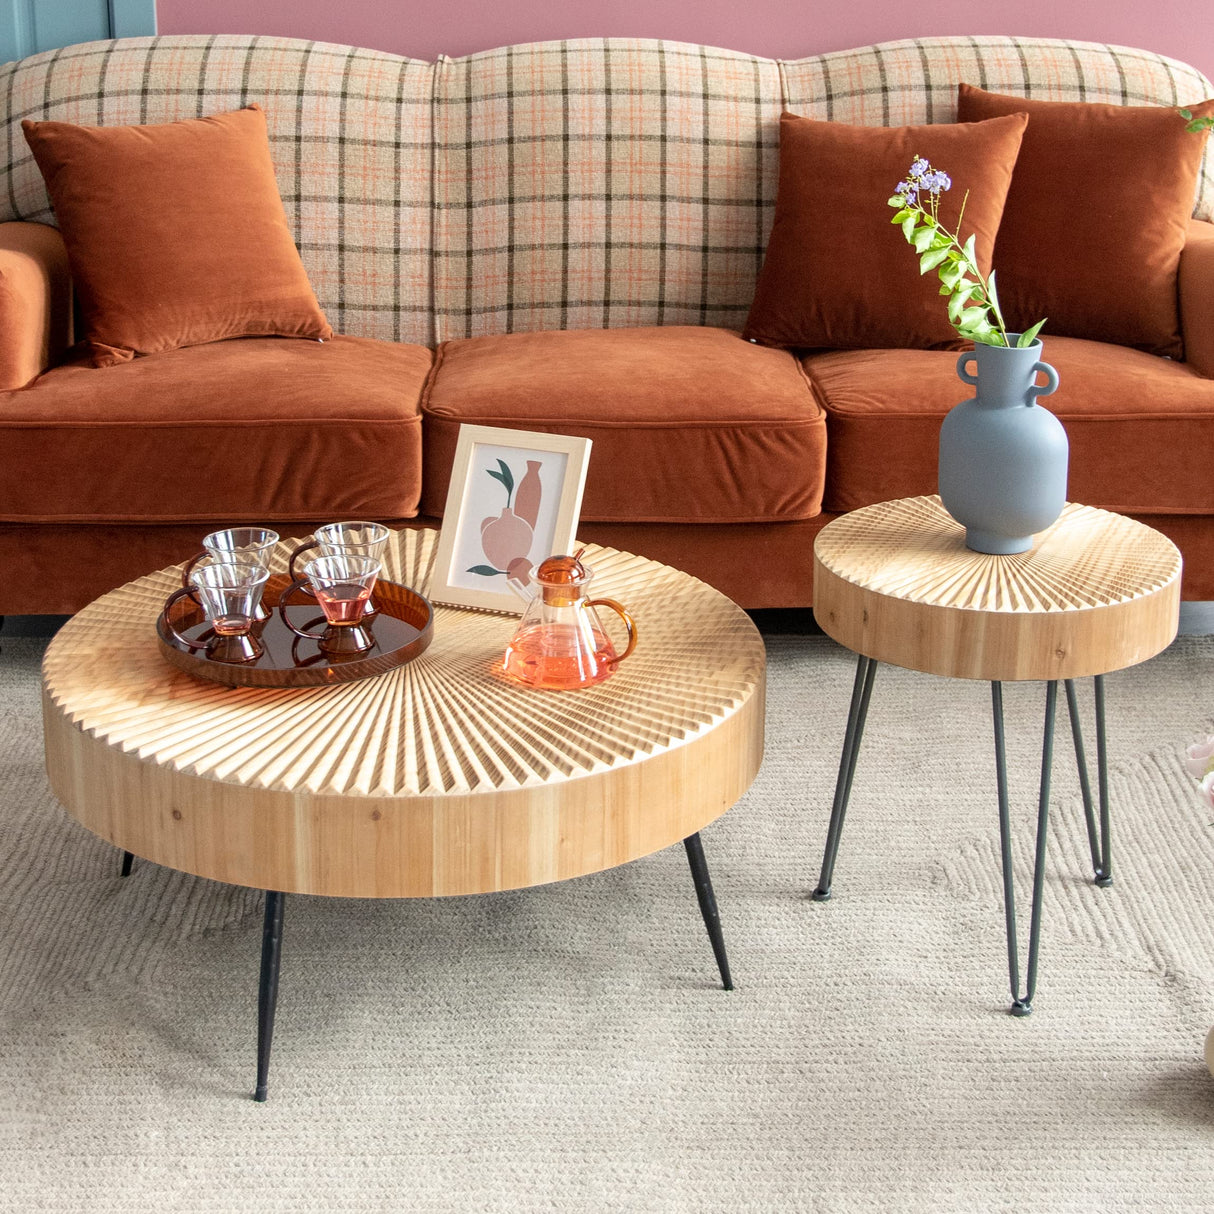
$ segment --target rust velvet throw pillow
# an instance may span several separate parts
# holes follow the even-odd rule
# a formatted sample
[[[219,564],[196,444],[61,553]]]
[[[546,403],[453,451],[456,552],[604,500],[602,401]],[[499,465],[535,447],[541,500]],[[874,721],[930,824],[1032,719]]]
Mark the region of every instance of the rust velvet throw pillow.
[[[941,197],[940,221],[953,229],[966,196],[962,235],[975,234],[980,266],[987,273],[1025,122],[1020,114],[976,124],[932,124],[892,128],[857,126],[781,115],[779,177],[773,228],[743,336],[766,346],[831,348],[942,347],[957,342],[935,274],[919,275],[919,260],[892,219],[887,201],[917,155],[951,176],[953,188]]]
[[[273,336],[325,339],[333,335],[314,295],[291,234],[274,177],[264,112],[256,105],[239,111],[158,125],[94,127],[54,121],[23,121],[23,130],[46,184],[66,248],[80,307],[84,342],[94,366],[106,366],[138,356],[236,337]]]
[[[1179,358],[1183,353],[1179,319],[1177,276],[1206,136],[1189,132],[1177,109],[1100,103],[1043,101],[990,93],[964,83],[959,86],[959,120],[981,122],[1016,111],[1029,115],[994,253],[1000,303],[1010,329],[1020,330],[1046,316],[1048,334],[1104,341]],[[1197,117],[1214,111],[1214,102],[1191,107]]]

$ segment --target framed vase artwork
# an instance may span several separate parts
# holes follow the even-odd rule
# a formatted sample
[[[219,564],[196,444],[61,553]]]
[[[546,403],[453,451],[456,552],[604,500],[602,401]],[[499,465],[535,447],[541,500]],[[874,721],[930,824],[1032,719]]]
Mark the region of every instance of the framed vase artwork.
[[[460,426],[430,592],[433,601],[521,615],[526,605],[532,572],[546,557],[573,551],[592,440],[584,438],[474,425]]]

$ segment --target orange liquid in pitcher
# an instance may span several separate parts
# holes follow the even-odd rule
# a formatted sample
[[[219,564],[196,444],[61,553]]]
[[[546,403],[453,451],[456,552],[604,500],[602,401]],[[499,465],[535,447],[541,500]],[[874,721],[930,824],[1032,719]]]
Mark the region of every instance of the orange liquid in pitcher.
[[[570,689],[592,685],[606,679],[615,669],[617,655],[609,640],[597,638],[597,648],[590,649],[581,645],[582,638],[574,625],[563,624],[532,628],[511,640],[506,651],[503,667],[507,674],[531,686],[547,689]]]

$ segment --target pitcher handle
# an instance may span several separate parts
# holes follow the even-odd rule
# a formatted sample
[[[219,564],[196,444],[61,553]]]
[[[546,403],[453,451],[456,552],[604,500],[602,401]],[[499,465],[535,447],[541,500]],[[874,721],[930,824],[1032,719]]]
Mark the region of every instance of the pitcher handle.
[[[1032,383],[1028,391],[1031,397],[1047,396],[1056,391],[1059,383],[1059,377],[1057,371],[1050,364],[1038,361],[1034,365],[1032,371]],[[1038,373],[1044,373],[1048,379],[1044,386],[1037,386],[1036,377]]]
[[[191,586],[184,586],[174,590],[165,603],[162,613],[166,627],[175,640],[192,651],[205,650],[209,643],[192,641],[177,630],[172,621],[170,612],[175,603],[188,596],[198,606],[195,587]]]
[[[617,657],[616,663],[621,662],[633,652],[636,646],[637,638],[637,631],[635,623],[632,617],[620,603],[611,599],[602,598],[588,601],[586,607],[606,607],[617,613],[623,621],[628,633],[628,643],[624,652]]]
[[[962,353],[958,358],[956,366],[956,373],[961,380],[971,386],[978,386],[978,377],[966,370],[966,365],[971,361],[976,361],[977,355],[973,349]]]
[[[295,591],[305,589],[305,580],[297,577],[280,596],[278,606],[279,615],[283,622],[296,636],[315,641],[320,641],[322,634],[316,634],[307,632],[298,628],[291,622],[286,613],[287,601]]]

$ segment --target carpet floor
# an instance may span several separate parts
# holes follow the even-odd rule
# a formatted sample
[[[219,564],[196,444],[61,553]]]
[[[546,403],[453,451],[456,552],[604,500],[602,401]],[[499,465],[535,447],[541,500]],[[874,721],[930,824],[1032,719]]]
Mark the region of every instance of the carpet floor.
[[[262,896],[142,863],[123,881],[117,851],[72,821],[49,794],[42,766],[37,667],[45,641],[9,640],[0,659],[0,1209],[7,1211],[530,1211],[1209,1210],[1214,1204],[1214,1084],[1200,1053],[1214,1014],[1214,818],[1179,763],[1185,742],[1213,728],[1214,638],[1183,638],[1157,659],[1108,678],[1115,885],[1094,888],[1065,714],[1059,724],[1038,996],[1030,1019],[1010,1018],[987,686],[880,669],[830,903],[813,903],[854,660],[822,636],[771,636],[766,763],[747,797],[703,833],[738,989],[721,992],[681,847],[575,882],[494,896],[395,902],[289,897],[269,1103],[251,1102]],[[1006,687],[1016,859],[1027,912],[1043,696],[1039,685]]]

